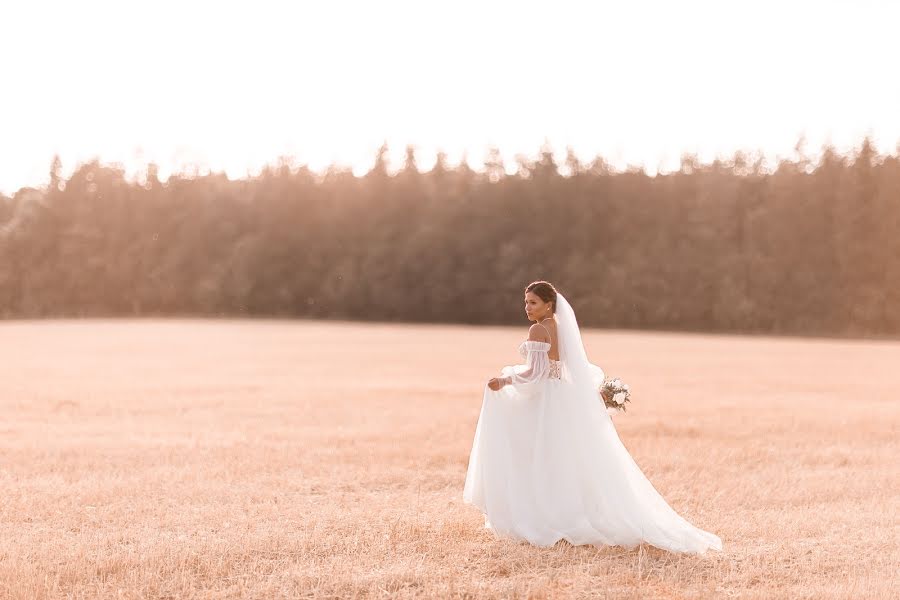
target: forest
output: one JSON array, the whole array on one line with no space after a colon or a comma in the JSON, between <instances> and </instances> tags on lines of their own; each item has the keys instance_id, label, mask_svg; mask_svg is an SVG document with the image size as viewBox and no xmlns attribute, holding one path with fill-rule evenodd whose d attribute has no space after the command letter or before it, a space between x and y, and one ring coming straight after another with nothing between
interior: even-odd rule
<instances>
[{"instance_id":1,"label":"forest","mask_svg":"<svg viewBox=\"0 0 900 600\"><path fill-rule=\"evenodd\" d=\"M122 167L94 161L81 164L65 179L58 157L50 164L49 184L0 196L0 318L191 316L228 317L284 317L377 321L505 324L523 322L522 289L534 279L550 280L570 299L584 327L848 336L897 336L900 328L900 153L882 156L868 139L846 155L826 146L813 161L798 143L796 156L768 167L758 154L742 153L705 164L687 153L676 172L651 175L640 168L614 169L602 156L585 164L572 153L559 165L547 146L531 157L516 156L517 171L510 174L497 149L488 150L482 169L450 164L442 154L428 171L417 167L415 148L407 147L401 168L389 169L387 145L380 149L369 172L361 176L335 165L320 174L284 158L253 176L232 180L222 173L175 174L161 182L158 167L150 163L141 177L128 179Z\"/></svg>"}]
</instances>

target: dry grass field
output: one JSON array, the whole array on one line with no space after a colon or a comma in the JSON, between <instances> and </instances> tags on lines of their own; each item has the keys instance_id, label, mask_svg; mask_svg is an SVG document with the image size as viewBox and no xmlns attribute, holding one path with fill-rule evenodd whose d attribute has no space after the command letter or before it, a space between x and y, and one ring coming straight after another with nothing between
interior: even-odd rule
<instances>
[{"instance_id":1,"label":"dry grass field","mask_svg":"<svg viewBox=\"0 0 900 600\"><path fill-rule=\"evenodd\" d=\"M516 345L528 329L333 323L299 321L93 320L0 323L0 598L346 598L401 597L482 598L900 598L900 343L604 331L585 333L591 360L631 383L636 401L615 423L626 446L669 503L689 520L723 538L724 552L698 556L673 555L653 548L575 547L563 542L548 550L494 539L477 510L460 499L484 382L503 365L517 362Z\"/></svg>"}]
</instances>

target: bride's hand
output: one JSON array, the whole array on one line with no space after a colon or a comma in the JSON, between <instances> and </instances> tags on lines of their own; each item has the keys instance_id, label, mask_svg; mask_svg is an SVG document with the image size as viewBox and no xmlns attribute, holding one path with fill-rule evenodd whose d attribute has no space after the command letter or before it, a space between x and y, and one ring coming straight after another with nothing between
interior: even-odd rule
<instances>
[{"instance_id":1,"label":"bride's hand","mask_svg":"<svg viewBox=\"0 0 900 600\"><path fill-rule=\"evenodd\" d=\"M491 390L496 391L503 387L503 382L498 378L493 378L488 381L488 386Z\"/></svg>"}]
</instances>

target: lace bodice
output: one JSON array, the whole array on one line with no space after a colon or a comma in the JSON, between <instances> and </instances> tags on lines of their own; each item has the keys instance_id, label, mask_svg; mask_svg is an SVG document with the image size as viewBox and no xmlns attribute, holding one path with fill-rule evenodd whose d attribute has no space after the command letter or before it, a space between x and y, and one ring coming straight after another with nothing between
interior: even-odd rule
<instances>
[{"instance_id":1,"label":"lace bodice","mask_svg":"<svg viewBox=\"0 0 900 600\"><path fill-rule=\"evenodd\" d=\"M547 378L561 380L561 370L560 361L549 359L550 365L549 373Z\"/></svg>"}]
</instances>

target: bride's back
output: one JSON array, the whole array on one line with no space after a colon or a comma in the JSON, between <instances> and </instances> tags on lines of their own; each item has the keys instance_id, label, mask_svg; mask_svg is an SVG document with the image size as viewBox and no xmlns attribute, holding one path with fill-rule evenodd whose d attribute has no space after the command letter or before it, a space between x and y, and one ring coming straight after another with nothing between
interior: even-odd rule
<instances>
[{"instance_id":1,"label":"bride's back","mask_svg":"<svg viewBox=\"0 0 900 600\"><path fill-rule=\"evenodd\" d=\"M556 319L550 317L541 322L537 322L529 329L529 339L536 339L536 337L545 338L536 341L547 341L552 345L547 355L551 360L558 361L559 356L558 333Z\"/></svg>"}]
</instances>

